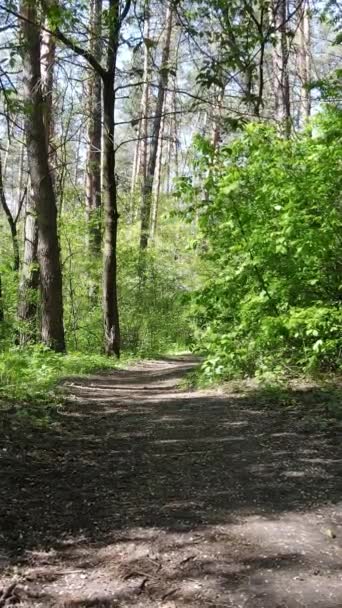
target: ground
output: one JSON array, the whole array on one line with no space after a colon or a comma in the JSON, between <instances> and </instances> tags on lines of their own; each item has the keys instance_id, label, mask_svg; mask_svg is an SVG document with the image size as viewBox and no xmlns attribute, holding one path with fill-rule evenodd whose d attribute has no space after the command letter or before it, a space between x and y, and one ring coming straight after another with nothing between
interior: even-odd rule
<instances>
[{"instance_id":1,"label":"ground","mask_svg":"<svg viewBox=\"0 0 342 608\"><path fill-rule=\"evenodd\" d=\"M54 607L105 607L178 608L182 607L253 608L342 608L342 446L337 428L303 423L305 408L324 399L318 388L294 390L290 399L273 407L271 394L268 398L253 390L245 393L219 390L193 391L179 387L179 381L197 362L189 357L138 364L132 368L68 383L69 400L46 427L32 429L4 421L0 450L0 608L15 605L27 608Z\"/></svg>"}]
</instances>

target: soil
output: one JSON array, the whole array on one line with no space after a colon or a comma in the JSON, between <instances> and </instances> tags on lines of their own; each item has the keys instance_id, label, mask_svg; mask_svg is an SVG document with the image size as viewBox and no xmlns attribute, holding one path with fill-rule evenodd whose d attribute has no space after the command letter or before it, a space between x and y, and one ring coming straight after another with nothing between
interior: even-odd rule
<instances>
[{"instance_id":1,"label":"soil","mask_svg":"<svg viewBox=\"0 0 342 608\"><path fill-rule=\"evenodd\" d=\"M115 607L168 608L175 607L260 608L342 608L342 447L339 429L302 424L301 412L324 399L319 389L295 389L289 403L272 407L272 398L252 390L246 393L218 391L192 391L179 387L179 380L198 363L193 358L187 357L142 363L131 368L68 383L68 400L45 429L5 425L0 447L0 607Z\"/></svg>"}]
</instances>

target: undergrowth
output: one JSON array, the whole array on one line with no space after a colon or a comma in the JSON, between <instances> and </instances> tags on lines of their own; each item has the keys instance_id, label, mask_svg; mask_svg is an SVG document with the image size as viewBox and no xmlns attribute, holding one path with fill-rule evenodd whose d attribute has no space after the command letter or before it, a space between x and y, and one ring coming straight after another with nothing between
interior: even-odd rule
<instances>
[{"instance_id":1,"label":"undergrowth","mask_svg":"<svg viewBox=\"0 0 342 608\"><path fill-rule=\"evenodd\" d=\"M15 347L0 353L0 403L18 401L47 403L55 398L55 388L64 378L77 375L81 376L98 371L111 370L118 366L118 362L114 359L102 355L91 353L72 352L67 354L56 354L43 345L36 345L23 348Z\"/></svg>"}]
</instances>

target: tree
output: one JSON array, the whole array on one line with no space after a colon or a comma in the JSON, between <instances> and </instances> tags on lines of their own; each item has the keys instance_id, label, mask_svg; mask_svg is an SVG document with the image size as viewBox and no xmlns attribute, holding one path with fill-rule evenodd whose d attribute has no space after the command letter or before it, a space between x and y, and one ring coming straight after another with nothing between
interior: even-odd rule
<instances>
[{"instance_id":1,"label":"tree","mask_svg":"<svg viewBox=\"0 0 342 608\"><path fill-rule=\"evenodd\" d=\"M18 211L14 217L7 203L7 201L4 187L3 172L1 157L0 154L0 200L2 207L4 211L9 224L12 242L13 252L13 270L17 272L19 269L20 264L19 245L18 239L17 224L20 214L21 207L19 207Z\"/></svg>"},{"instance_id":2,"label":"tree","mask_svg":"<svg viewBox=\"0 0 342 608\"><path fill-rule=\"evenodd\" d=\"M291 115L290 92L289 69L289 55L288 32L288 9L287 0L274 0L272 7L273 26L275 31L276 40L273 52L273 66L275 82L275 110L278 121L286 136L289 136L291 131Z\"/></svg>"},{"instance_id":3,"label":"tree","mask_svg":"<svg viewBox=\"0 0 342 608\"><path fill-rule=\"evenodd\" d=\"M143 218L146 212L146 199L144 195L147 185L148 174L149 130L150 93L151 63L151 47L153 43L150 38L150 11L149 0L145 0L144 7L144 19L143 42L144 50L143 73L143 85L141 101L140 116L140 125L141 125L138 144L137 161L137 174L141 173L141 217Z\"/></svg>"},{"instance_id":4,"label":"tree","mask_svg":"<svg viewBox=\"0 0 342 608\"><path fill-rule=\"evenodd\" d=\"M102 192L104 216L103 281L104 348L106 354L120 356L120 344L121 346L117 285L117 238L118 224L117 187L115 171L114 121L115 99L115 82L117 63L117 57L120 40L120 33L122 25L130 9L131 0L127 0L121 12L119 0L109 0L108 9L106 13L107 37L104 55L106 65L105 69L91 51L80 46L70 38L63 33L57 25L54 32L56 37L79 56L84 58L102 80L103 130L102 179ZM56 10L56 2L41 1L47 17L54 18Z\"/></svg>"},{"instance_id":5,"label":"tree","mask_svg":"<svg viewBox=\"0 0 342 608\"><path fill-rule=\"evenodd\" d=\"M146 178L143 189L142 198L141 226L140 247L142 251L146 249L148 245L150 229L153 184L156 170L158 146L162 121L163 108L165 95L168 84L169 74L170 68L169 64L171 37L173 20L173 11L172 0L170 0L167 5L165 21L165 27L164 40L161 59L161 64L159 68L159 74L158 91L153 124L149 159Z\"/></svg>"},{"instance_id":6,"label":"tree","mask_svg":"<svg viewBox=\"0 0 342 608\"><path fill-rule=\"evenodd\" d=\"M39 285L38 246L38 225L34 193L29 191L26 200L24 232L24 248L19 290L18 318L23 324L20 331L20 342L25 343L36 338L37 330L36 326L37 318L38 291Z\"/></svg>"},{"instance_id":7,"label":"tree","mask_svg":"<svg viewBox=\"0 0 342 608\"><path fill-rule=\"evenodd\" d=\"M18 317L22 324L20 335L20 342L24 343L36 338L37 330L36 326L37 320L38 291L39 285L38 250L38 218L34 194L31 187L26 198L24 235L24 249L19 290ZM50 174L55 186L55 169L54 165L55 151L52 144L55 128L55 118L53 112L53 98L56 43L52 32L44 28L41 33L41 50L40 54L42 95L43 101L43 119L45 131L46 144L49 155L48 159Z\"/></svg>"},{"instance_id":8,"label":"tree","mask_svg":"<svg viewBox=\"0 0 342 608\"><path fill-rule=\"evenodd\" d=\"M23 45L23 73L24 97L26 104L25 127L30 177L38 228L38 257L40 276L42 318L41 334L43 342L51 348L57 351L65 351L63 313L62 277L57 226L57 208L53 182L48 161L48 138L46 126L44 122L44 97L42 85L41 60L41 44L40 29L37 19L37 9L30 0L22 0L20 6L20 16Z\"/></svg>"},{"instance_id":9,"label":"tree","mask_svg":"<svg viewBox=\"0 0 342 608\"><path fill-rule=\"evenodd\" d=\"M299 73L301 89L300 98L302 123L304 124L309 119L311 112L311 101L310 86L309 88L311 77L311 37L310 14L309 0L300 0L300 4L298 14L299 26Z\"/></svg>"},{"instance_id":10,"label":"tree","mask_svg":"<svg viewBox=\"0 0 342 608\"><path fill-rule=\"evenodd\" d=\"M87 135L87 143L88 149L87 153L86 176L86 207L88 220L89 234L89 244L90 254L97 257L100 253L102 240L101 233L100 213L101 205L101 147L102 125L102 108L101 77L99 73L92 69L88 78L87 95L88 106L87 109L88 130ZM91 7L90 41L89 50L99 64L102 58L102 0L91 0Z\"/></svg>"}]
</instances>

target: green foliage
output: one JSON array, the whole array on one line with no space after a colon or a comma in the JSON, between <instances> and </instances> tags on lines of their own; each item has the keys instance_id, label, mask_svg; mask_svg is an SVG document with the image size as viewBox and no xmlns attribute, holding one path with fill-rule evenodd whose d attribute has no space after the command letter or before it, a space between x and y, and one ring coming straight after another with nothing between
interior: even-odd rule
<instances>
[{"instance_id":1,"label":"green foliage","mask_svg":"<svg viewBox=\"0 0 342 608\"><path fill-rule=\"evenodd\" d=\"M15 347L0 353L0 401L4 399L9 400L40 400L46 402L53 397L49 392L63 377L74 375L80 376L97 370L112 369L115 365L114 360L101 355L76 352L65 355L57 354L42 345L36 345L23 348Z\"/></svg>"},{"instance_id":2,"label":"green foliage","mask_svg":"<svg viewBox=\"0 0 342 608\"><path fill-rule=\"evenodd\" d=\"M6 223L1 227L4 237L0 243L0 268L4 309L4 320L0 322L0 399L48 400L52 396L48 393L61 378L71 374L89 373L97 369L112 369L117 362L101 355L103 346L102 293L102 256L100 251L92 254L89 245L88 224L82 205L78 200L77 193L66 190L64 210L60 222L61 255L63 274L64 315L68 354L64 356L56 354L39 345L29 345L23 349L16 346L20 330L24 329L17 319L18 297L18 274L12 271L12 254L10 237ZM128 226L122 221L119 233L118 254L118 281L123 347L123 359L130 357L153 356L186 349L189 340L188 295L192 279L189 260L184 258L186 234L181 232L179 219L167 217L167 232L144 256L142 273L142 259L139 253L139 225Z\"/></svg>"},{"instance_id":3,"label":"green foliage","mask_svg":"<svg viewBox=\"0 0 342 608\"><path fill-rule=\"evenodd\" d=\"M194 310L200 347L208 355L202 369L208 378L281 372L297 369L332 369L341 365L342 339L342 284L341 245L342 224L341 205L342 178L341 165L342 141L342 114L339 110L330 108L312 124L314 136L305 133L292 140L283 140L271 127L259 124L248 124L243 135L217 153L210 153L205 142L197 141L196 172L200 175L208 175L204 183L195 179L192 184L182 183L183 198L196 213L202 233L198 246L207 265L207 276L203 288L197 292L194 302Z\"/></svg>"},{"instance_id":4,"label":"green foliage","mask_svg":"<svg viewBox=\"0 0 342 608\"><path fill-rule=\"evenodd\" d=\"M123 222L119 231L118 254L118 283L120 314L121 318L123 352L138 355L150 356L165 353L171 349L184 349L189 333L187 318L187 307L183 304L188 290L188 281L181 263L175 264L175 258L180 254L172 244L157 245L146 253L142 261L138 247L140 225L126 227ZM102 274L102 256L85 255L88 228L83 209L70 205L70 209L64 211L61 227L62 259L64 283L64 315L68 349L84 352L101 352L103 343L102 298L101 286ZM145 270L142 274L142 262Z\"/></svg>"}]
</instances>

